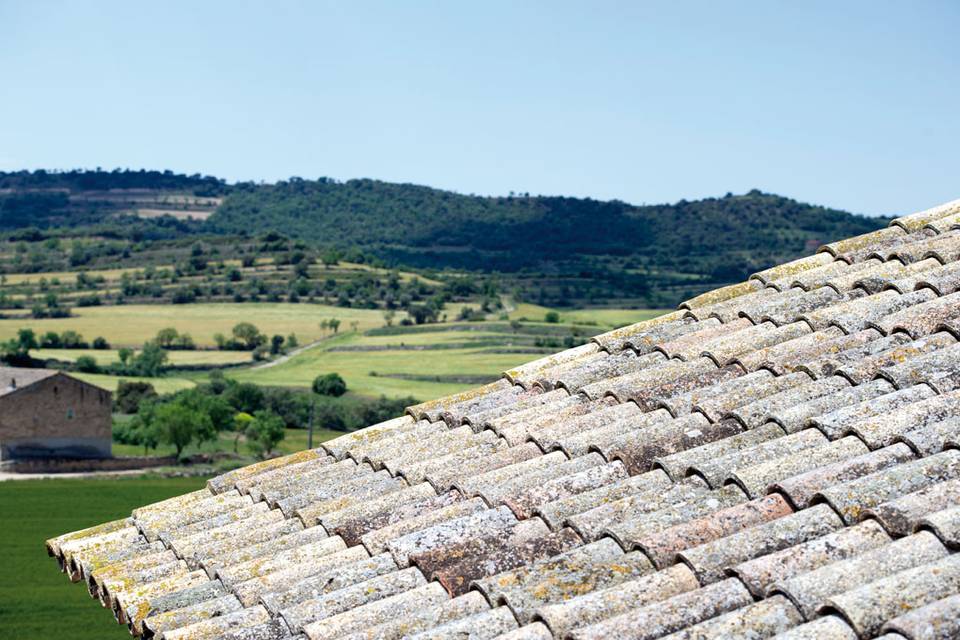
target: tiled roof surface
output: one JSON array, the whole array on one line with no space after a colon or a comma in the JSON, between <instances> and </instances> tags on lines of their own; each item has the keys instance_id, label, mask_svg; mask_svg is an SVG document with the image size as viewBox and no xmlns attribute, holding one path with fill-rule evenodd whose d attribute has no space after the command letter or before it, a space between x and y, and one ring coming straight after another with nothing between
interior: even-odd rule
<instances>
[{"instance_id":1,"label":"tiled roof surface","mask_svg":"<svg viewBox=\"0 0 960 640\"><path fill-rule=\"evenodd\" d=\"M206 489L135 510L132 517L48 541L50 552L134 633L169 639L498 638L509 639L594 638L960 638L960 201L894 221L888 229L828 245L815 255L756 274L747 282L704 294L666 316L598 336L590 343L520 367L488 386L409 408L408 415L332 440L320 448L246 467L213 479Z\"/></svg>"}]
</instances>

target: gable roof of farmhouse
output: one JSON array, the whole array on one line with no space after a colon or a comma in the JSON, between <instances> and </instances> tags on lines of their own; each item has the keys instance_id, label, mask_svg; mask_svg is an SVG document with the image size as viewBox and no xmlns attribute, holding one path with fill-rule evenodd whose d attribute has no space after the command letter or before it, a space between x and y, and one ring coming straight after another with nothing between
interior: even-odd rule
<instances>
[{"instance_id":1,"label":"gable roof of farmhouse","mask_svg":"<svg viewBox=\"0 0 960 640\"><path fill-rule=\"evenodd\" d=\"M0 366L0 397L21 389L28 387L40 381L58 374L59 372L55 370L45 369L33 369L4 367Z\"/></svg>"},{"instance_id":2,"label":"gable roof of farmhouse","mask_svg":"<svg viewBox=\"0 0 960 640\"><path fill-rule=\"evenodd\" d=\"M169 638L437 638L441 637L562 638L869 638L890 632L914 639L935 628L944 637L960 635L960 282L960 200L896 220L883 230L827 245L811 256L755 274L747 281L696 297L665 316L596 336L590 343L516 368L491 385L409 408L405 416L326 442L322 447L235 470L211 480L206 489L134 510L131 517L47 541L50 554L136 634Z\"/></svg>"}]
</instances>

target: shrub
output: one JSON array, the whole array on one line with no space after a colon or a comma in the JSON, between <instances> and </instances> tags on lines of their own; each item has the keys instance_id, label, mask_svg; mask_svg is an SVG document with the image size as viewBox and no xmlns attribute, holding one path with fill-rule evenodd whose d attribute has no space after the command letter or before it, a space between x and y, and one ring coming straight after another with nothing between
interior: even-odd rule
<instances>
[{"instance_id":1,"label":"shrub","mask_svg":"<svg viewBox=\"0 0 960 640\"><path fill-rule=\"evenodd\" d=\"M99 373L100 369L94 357L89 355L82 355L75 360L75 367L77 371L85 373Z\"/></svg>"},{"instance_id":2,"label":"shrub","mask_svg":"<svg viewBox=\"0 0 960 640\"><path fill-rule=\"evenodd\" d=\"M118 385L117 391L115 397L115 405L120 412L127 414L133 414L137 412L142 402L146 400L157 398L158 395L153 386L147 382L137 381L129 381L121 380Z\"/></svg>"},{"instance_id":3,"label":"shrub","mask_svg":"<svg viewBox=\"0 0 960 640\"><path fill-rule=\"evenodd\" d=\"M347 385L341 376L335 372L318 376L313 382L312 387L313 391L320 395L335 397L341 397L347 390Z\"/></svg>"}]
</instances>

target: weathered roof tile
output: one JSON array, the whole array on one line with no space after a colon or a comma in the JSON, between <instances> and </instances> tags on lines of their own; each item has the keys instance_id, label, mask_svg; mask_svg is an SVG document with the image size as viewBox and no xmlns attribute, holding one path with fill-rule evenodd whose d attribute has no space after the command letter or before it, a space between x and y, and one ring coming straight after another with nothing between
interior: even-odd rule
<instances>
[{"instance_id":1,"label":"weathered roof tile","mask_svg":"<svg viewBox=\"0 0 960 640\"><path fill-rule=\"evenodd\" d=\"M766 419L779 423L789 434L798 431L806 426L808 420L815 417L824 415L852 404L859 403L894 391L894 386L886 380L875 380L868 383L855 386L845 386L837 391L823 395L819 395L808 400L805 399L796 404L771 411Z\"/></svg>"},{"instance_id":2,"label":"weathered roof tile","mask_svg":"<svg viewBox=\"0 0 960 640\"><path fill-rule=\"evenodd\" d=\"M305 625L304 632L310 640L327 640L343 636L350 632L401 619L411 611L421 608L429 608L440 604L448 599L446 592L438 583L430 583L408 591L354 608L344 612Z\"/></svg>"},{"instance_id":3,"label":"weathered roof tile","mask_svg":"<svg viewBox=\"0 0 960 640\"><path fill-rule=\"evenodd\" d=\"M858 521L862 516L864 511L894 498L899 497L943 481L960 477L960 450L948 450L939 454L883 469L866 476L852 480L820 491L814 499L826 501L841 515L848 524Z\"/></svg>"},{"instance_id":4,"label":"weathered roof tile","mask_svg":"<svg viewBox=\"0 0 960 640\"><path fill-rule=\"evenodd\" d=\"M453 595L458 595L466 591L474 581L521 566L528 565L537 560L558 555L582 545L583 541L572 529L564 528L557 531L525 536L512 535L507 537L493 535L482 538L479 544L469 543L439 551L433 555L441 559L441 563L430 572L431 578L437 580ZM529 528L535 525L538 531L544 526L538 518L521 523ZM423 557L418 557L415 562L422 565Z\"/></svg>"},{"instance_id":5,"label":"weathered roof tile","mask_svg":"<svg viewBox=\"0 0 960 640\"><path fill-rule=\"evenodd\" d=\"M677 564L663 570L607 588L576 596L563 602L545 605L537 609L536 617L543 620L556 637L562 637L572 630L590 625L640 607L663 601L676 595L696 590L700 585L692 571L686 565Z\"/></svg>"},{"instance_id":6,"label":"weathered roof tile","mask_svg":"<svg viewBox=\"0 0 960 640\"><path fill-rule=\"evenodd\" d=\"M931 514L922 520L918 526L920 528L927 529L935 533L944 544L953 549L960 549L960 506L953 506Z\"/></svg>"},{"instance_id":7,"label":"weathered roof tile","mask_svg":"<svg viewBox=\"0 0 960 640\"><path fill-rule=\"evenodd\" d=\"M918 428L912 428L895 439L899 442L904 442L920 455L925 456L931 455L940 451L950 442L960 442L960 415L940 421L930 422Z\"/></svg>"},{"instance_id":8,"label":"weathered roof tile","mask_svg":"<svg viewBox=\"0 0 960 640\"><path fill-rule=\"evenodd\" d=\"M727 570L747 561L799 544L815 539L842 528L844 523L827 505L819 505L812 508L803 510L763 523L757 524L679 552L679 559L691 567L702 584L707 584L724 578Z\"/></svg>"},{"instance_id":9,"label":"weathered roof tile","mask_svg":"<svg viewBox=\"0 0 960 640\"><path fill-rule=\"evenodd\" d=\"M859 640L856 632L841 618L835 615L825 615L781 633L776 636L776 640Z\"/></svg>"},{"instance_id":10,"label":"weathered roof tile","mask_svg":"<svg viewBox=\"0 0 960 640\"><path fill-rule=\"evenodd\" d=\"M509 606L521 623L530 622L536 609L547 604L558 602L602 588L622 583L650 572L652 567L648 559L641 553L625 554L613 540L603 539L551 558L535 562L528 566L475 581L474 586L483 593L490 602Z\"/></svg>"},{"instance_id":11,"label":"weathered roof tile","mask_svg":"<svg viewBox=\"0 0 960 640\"><path fill-rule=\"evenodd\" d=\"M743 296L761 289L763 285L759 280L751 279L744 282L739 283L713 290L681 303L680 308L693 310Z\"/></svg>"},{"instance_id":12,"label":"weathered roof tile","mask_svg":"<svg viewBox=\"0 0 960 640\"><path fill-rule=\"evenodd\" d=\"M647 334L656 334L660 327L667 325L674 327L689 323L689 321L682 320L683 312L677 311L649 320L643 321L596 336L591 341L604 350L615 353L625 348L627 342L631 343L635 349L640 345L635 343L643 343ZM524 366L523 370L534 368L532 363ZM654 338L653 341L659 341L659 338Z\"/></svg>"},{"instance_id":13,"label":"weathered roof tile","mask_svg":"<svg viewBox=\"0 0 960 640\"><path fill-rule=\"evenodd\" d=\"M663 640L706 640L716 638L732 638L755 639L766 638L792 628L801 623L803 619L796 607L788 600L781 596L773 596L762 601L749 605L666 636Z\"/></svg>"},{"instance_id":14,"label":"weathered roof tile","mask_svg":"<svg viewBox=\"0 0 960 640\"><path fill-rule=\"evenodd\" d=\"M956 479L938 483L878 505L866 511L863 517L877 519L887 531L896 536L908 535L916 528L924 517L932 513L960 504L960 480Z\"/></svg>"},{"instance_id":15,"label":"weathered roof tile","mask_svg":"<svg viewBox=\"0 0 960 640\"><path fill-rule=\"evenodd\" d=\"M746 431L697 447L669 455L655 458L653 463L664 470L675 480L680 480L689 474L692 468L708 463L713 460L724 458L734 453L751 448L759 444L783 437L785 433L781 427L773 423L768 423L760 427Z\"/></svg>"},{"instance_id":16,"label":"weathered roof tile","mask_svg":"<svg viewBox=\"0 0 960 640\"><path fill-rule=\"evenodd\" d=\"M895 219L890 226L898 226L908 231L914 231L943 218L956 214L960 208L960 200L956 200L938 206Z\"/></svg>"},{"instance_id":17,"label":"weathered roof tile","mask_svg":"<svg viewBox=\"0 0 960 640\"><path fill-rule=\"evenodd\" d=\"M906 229L899 227L890 227L824 245L818 250L853 263L861 261L865 256L878 248L903 239L907 236Z\"/></svg>"},{"instance_id":18,"label":"weathered roof tile","mask_svg":"<svg viewBox=\"0 0 960 640\"><path fill-rule=\"evenodd\" d=\"M649 489L643 490L632 484L628 495L610 500L605 499L602 503L586 510L568 517L565 523L573 528L586 540L597 540L607 527L628 517L654 513L709 496L705 485L692 482L683 482L667 487L652 483ZM715 498L713 503L717 508L723 504L733 504L743 492L735 492L720 496L723 500ZM679 514L674 521L680 521L684 518ZM698 507L691 506L689 510L697 512ZM644 474L635 478L645 478L649 474Z\"/></svg>"},{"instance_id":19,"label":"weathered roof tile","mask_svg":"<svg viewBox=\"0 0 960 640\"><path fill-rule=\"evenodd\" d=\"M497 637L501 634L517 629L518 625L516 620L511 611L505 607L498 607L457 620L445 623L408 637L412 640L444 640L448 638L468 637L472 640L486 640Z\"/></svg>"},{"instance_id":20,"label":"weathered roof tile","mask_svg":"<svg viewBox=\"0 0 960 640\"><path fill-rule=\"evenodd\" d=\"M935 298L936 294L927 288L902 295L891 289L874 294L846 301L834 306L824 307L803 315L802 318L815 330L821 330L829 326L836 326L848 334L868 328L872 323L892 313Z\"/></svg>"},{"instance_id":21,"label":"weathered roof tile","mask_svg":"<svg viewBox=\"0 0 960 640\"><path fill-rule=\"evenodd\" d=\"M878 633L882 625L902 612L935 602L941 598L960 593L960 555L956 554L879 579L832 597L824 605L840 613L863 638Z\"/></svg>"},{"instance_id":22,"label":"weathered roof tile","mask_svg":"<svg viewBox=\"0 0 960 640\"><path fill-rule=\"evenodd\" d=\"M960 609L960 592L929 603L906 612L891 619L883 625L881 632L891 632L898 633L907 638L918 640L922 638L943 638L960 637L960 618L957 614Z\"/></svg>"},{"instance_id":23,"label":"weathered roof tile","mask_svg":"<svg viewBox=\"0 0 960 640\"><path fill-rule=\"evenodd\" d=\"M749 593L737 579L728 579L696 590L676 595L666 600L638 607L621 614L576 630L568 636L575 640L599 640L603 638L621 638L635 640L651 640L750 604L752 600Z\"/></svg>"},{"instance_id":24,"label":"weathered roof tile","mask_svg":"<svg viewBox=\"0 0 960 640\"><path fill-rule=\"evenodd\" d=\"M755 597L760 598L766 595L770 587L777 581L787 581L793 577L805 574L827 565L862 554L888 544L891 538L876 521L866 521L854 526L840 529L835 532L741 563L729 569L729 573L738 577L749 589Z\"/></svg>"},{"instance_id":25,"label":"weathered roof tile","mask_svg":"<svg viewBox=\"0 0 960 640\"><path fill-rule=\"evenodd\" d=\"M627 435L623 441L604 448L604 453L607 458L621 460L631 474L643 473L651 468L654 459L693 448L740 433L747 428L737 420L727 420L711 423L701 414L692 414L687 417L663 422Z\"/></svg>"},{"instance_id":26,"label":"weathered roof tile","mask_svg":"<svg viewBox=\"0 0 960 640\"><path fill-rule=\"evenodd\" d=\"M642 550L651 560L657 568L661 569L675 562L680 552L792 514L793 510L781 496L774 494L723 509L697 519L675 525L664 530L655 532L629 541L633 547Z\"/></svg>"},{"instance_id":27,"label":"weathered roof tile","mask_svg":"<svg viewBox=\"0 0 960 640\"><path fill-rule=\"evenodd\" d=\"M538 506L535 513L545 521L551 529L559 529L568 517L575 515L634 494L667 489L672 485L670 478L659 469L644 474L625 478L585 492L569 495Z\"/></svg>"},{"instance_id":28,"label":"weathered roof tile","mask_svg":"<svg viewBox=\"0 0 960 640\"><path fill-rule=\"evenodd\" d=\"M807 508L818 492L848 481L864 477L878 471L913 460L915 457L910 448L902 444L898 444L820 467L815 468L781 480L773 484L773 489L787 496L793 504L799 508Z\"/></svg>"},{"instance_id":29,"label":"weathered roof tile","mask_svg":"<svg viewBox=\"0 0 960 640\"><path fill-rule=\"evenodd\" d=\"M889 412L859 420L848 426L845 432L853 434L860 438L872 449L891 444L898 438L915 429L941 422L951 416L956 416L960 410L960 391L955 391L945 394L937 395L897 408Z\"/></svg>"},{"instance_id":30,"label":"weathered roof tile","mask_svg":"<svg viewBox=\"0 0 960 640\"><path fill-rule=\"evenodd\" d=\"M884 333L903 332L916 339L934 333L939 325L960 316L960 293L951 293L891 314L873 323L876 328Z\"/></svg>"},{"instance_id":31,"label":"weathered roof tile","mask_svg":"<svg viewBox=\"0 0 960 640\"><path fill-rule=\"evenodd\" d=\"M820 432L812 429L807 429L797 433L763 442L742 450L735 450L722 457L701 461L690 467L689 472L695 473L705 479L711 487L717 487L723 484L736 470L771 460L775 460L794 453L812 450L828 442L827 438Z\"/></svg>"},{"instance_id":32,"label":"weathered roof tile","mask_svg":"<svg viewBox=\"0 0 960 640\"><path fill-rule=\"evenodd\" d=\"M330 617L348 610L420 587L428 582L419 569L412 567L380 575L361 582L302 601L283 609L280 614L291 630L298 632L307 624Z\"/></svg>"},{"instance_id":33,"label":"weathered roof tile","mask_svg":"<svg viewBox=\"0 0 960 640\"><path fill-rule=\"evenodd\" d=\"M426 602L419 604L414 602L405 607L405 603L397 602L395 607L398 615L382 622L370 624L368 620L379 620L385 617L376 613L358 621L354 627L357 631L340 633L336 630L332 632L341 640L398 640L419 632L440 626L448 622L462 619L491 609L483 596L476 592L471 592L459 597L440 601L437 605ZM350 627L349 621L344 627Z\"/></svg>"},{"instance_id":34,"label":"weathered roof tile","mask_svg":"<svg viewBox=\"0 0 960 640\"><path fill-rule=\"evenodd\" d=\"M833 411L818 416L810 419L807 424L818 429L830 438L835 439L840 437L849 430L851 426L873 418L886 412L890 412L935 396L935 391L927 385L917 385L881 395L853 404L849 404Z\"/></svg>"},{"instance_id":35,"label":"weathered roof tile","mask_svg":"<svg viewBox=\"0 0 960 640\"><path fill-rule=\"evenodd\" d=\"M898 540L852 557L825 565L806 573L783 579L774 584L772 592L785 594L795 603L807 619L811 618L830 598L860 586L904 570L920 566L946 557L949 553L933 534L922 532Z\"/></svg>"},{"instance_id":36,"label":"weathered roof tile","mask_svg":"<svg viewBox=\"0 0 960 640\"><path fill-rule=\"evenodd\" d=\"M850 436L811 448L789 453L779 457L738 468L730 472L726 481L737 483L751 498L765 494L771 486L780 481L814 469L821 469L835 463L842 462L867 453L869 450L859 438Z\"/></svg>"},{"instance_id":37,"label":"weathered roof tile","mask_svg":"<svg viewBox=\"0 0 960 640\"><path fill-rule=\"evenodd\" d=\"M620 520L606 527L605 533L619 542L624 549L634 548L639 541L644 541L658 533L695 519L705 517L727 508L746 502L747 498L739 488L732 485L728 485L697 496L693 500L670 505L651 512L632 513ZM747 513L754 513L751 506Z\"/></svg>"}]
</instances>

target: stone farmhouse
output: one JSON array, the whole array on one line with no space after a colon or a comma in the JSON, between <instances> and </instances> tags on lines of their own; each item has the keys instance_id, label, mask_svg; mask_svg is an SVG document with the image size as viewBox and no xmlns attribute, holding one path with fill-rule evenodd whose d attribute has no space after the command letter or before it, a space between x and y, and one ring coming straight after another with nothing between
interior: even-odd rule
<instances>
[{"instance_id":1,"label":"stone farmhouse","mask_svg":"<svg viewBox=\"0 0 960 640\"><path fill-rule=\"evenodd\" d=\"M111 393L105 390L55 370L0 367L0 461L29 458L111 458Z\"/></svg>"}]
</instances>

